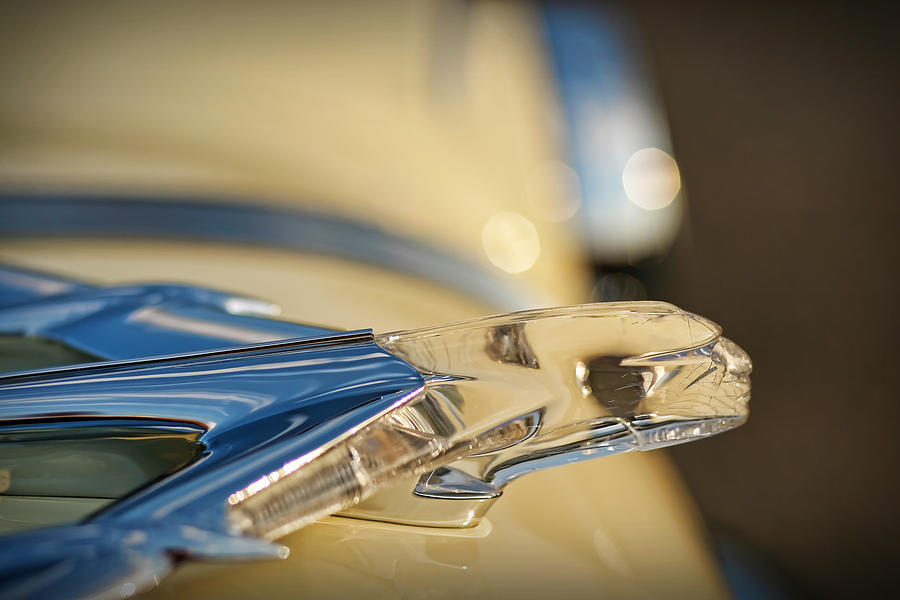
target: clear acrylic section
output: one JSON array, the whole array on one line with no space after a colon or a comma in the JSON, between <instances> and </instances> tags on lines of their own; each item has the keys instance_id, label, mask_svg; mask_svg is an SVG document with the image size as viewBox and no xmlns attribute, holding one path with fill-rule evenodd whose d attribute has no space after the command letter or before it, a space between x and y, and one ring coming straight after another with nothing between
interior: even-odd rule
<instances>
[{"instance_id":1,"label":"clear acrylic section","mask_svg":"<svg viewBox=\"0 0 900 600\"><path fill-rule=\"evenodd\" d=\"M663 302L595 304L518 313L421 330L382 335L381 345L412 364L426 376L428 394L443 396L458 412L472 438L475 452L453 466L497 487L530 470L634 449L647 450L708 436L742 425L748 415L750 359L736 344L722 337L718 325Z\"/></svg>"},{"instance_id":2,"label":"clear acrylic section","mask_svg":"<svg viewBox=\"0 0 900 600\"><path fill-rule=\"evenodd\" d=\"M648 450L707 437L741 425L748 417L751 363L748 356L712 322L661 302L631 302L596 304L514 313L422 329L388 333L376 337L379 345L413 365L424 377L425 387L406 394L388 411L311 456L301 457L229 498L231 521L239 531L275 537L328 514L347 509L383 488L392 488L403 499L387 502L378 518L392 520L391 511L416 512L418 523L428 523L429 507L446 511L447 500L475 502L496 498L508 482L536 470L636 449ZM411 496L423 500L416 507L409 503ZM470 518L459 520L459 524L473 524Z\"/></svg>"}]
</instances>

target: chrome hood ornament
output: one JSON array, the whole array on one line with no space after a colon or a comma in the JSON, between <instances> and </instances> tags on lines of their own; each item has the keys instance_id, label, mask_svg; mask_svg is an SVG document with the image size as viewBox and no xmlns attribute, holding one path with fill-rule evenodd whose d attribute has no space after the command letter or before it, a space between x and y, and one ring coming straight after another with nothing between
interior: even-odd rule
<instances>
[{"instance_id":1,"label":"chrome hood ornament","mask_svg":"<svg viewBox=\"0 0 900 600\"><path fill-rule=\"evenodd\" d=\"M35 484L22 470L37 468L33 457L5 450L49 440L92 440L116 431L148 430L179 436L194 450L179 464L148 481L135 479L124 495L82 521L0 537L0 585L6 597L122 597L153 585L181 560L274 558L287 556L287 548L268 541L331 514L440 526L474 526L513 479L540 469L632 450L647 450L710 436L742 424L748 416L750 360L714 323L660 302L594 304L514 313L423 329L375 335L371 331L339 332L277 322L246 314L246 307L266 314L266 304L197 288L158 286L103 289L72 283L70 288L49 285L53 278L10 270L0 272L0 290L19 294L0 311L0 331L54 338L111 361L10 374L0 378L0 468L9 471L6 495L29 494ZM108 479L87 476L78 482L80 495L108 496ZM248 331L291 339L233 347ZM144 357L141 349L163 347L182 354Z\"/></svg>"}]
</instances>

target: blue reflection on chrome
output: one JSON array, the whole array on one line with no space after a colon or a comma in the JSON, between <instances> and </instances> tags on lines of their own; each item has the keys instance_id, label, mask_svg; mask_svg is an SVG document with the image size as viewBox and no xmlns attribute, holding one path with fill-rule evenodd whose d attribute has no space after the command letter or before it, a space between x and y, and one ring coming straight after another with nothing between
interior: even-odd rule
<instances>
[{"instance_id":1,"label":"blue reflection on chrome","mask_svg":"<svg viewBox=\"0 0 900 600\"><path fill-rule=\"evenodd\" d=\"M113 503L78 524L48 528L0 537L0 584L4 597L81 597L116 592L116 586L146 587L173 568L176 557L242 558L282 556L287 549L261 540L231 534L225 515L228 495L289 462L324 446L414 396L425 383L415 368L377 346L371 331L341 332L228 313L234 296L200 288L161 285L99 288L12 269L0 271L0 332L41 336L66 342L113 361L0 375L0 433L15 431L24 424L39 426L43 432L66 428L75 422L116 424L127 418L130 425L202 431L198 441L205 448L199 459L171 475ZM292 339L233 347L240 341ZM152 357L161 350L183 354Z\"/></svg>"}]
</instances>

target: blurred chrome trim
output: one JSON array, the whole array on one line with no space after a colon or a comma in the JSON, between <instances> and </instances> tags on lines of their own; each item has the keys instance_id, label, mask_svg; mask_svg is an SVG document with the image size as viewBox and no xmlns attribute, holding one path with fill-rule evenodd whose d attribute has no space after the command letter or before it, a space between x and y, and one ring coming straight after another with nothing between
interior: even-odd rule
<instances>
[{"instance_id":1,"label":"blurred chrome trim","mask_svg":"<svg viewBox=\"0 0 900 600\"><path fill-rule=\"evenodd\" d=\"M200 198L162 198L100 195L84 195L0 194L0 237L70 236L163 238L213 242L230 242L327 255L375 265L425 279L475 297L502 311L520 310L541 304L540 299L476 264L458 258L449 253L360 222L310 211Z\"/></svg>"}]
</instances>

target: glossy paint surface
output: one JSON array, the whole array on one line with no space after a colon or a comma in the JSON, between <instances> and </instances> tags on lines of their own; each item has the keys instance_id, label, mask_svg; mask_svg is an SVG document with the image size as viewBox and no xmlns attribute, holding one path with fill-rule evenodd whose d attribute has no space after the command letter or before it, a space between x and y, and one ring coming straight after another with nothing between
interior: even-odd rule
<instances>
[{"instance_id":1,"label":"glossy paint surface","mask_svg":"<svg viewBox=\"0 0 900 600\"><path fill-rule=\"evenodd\" d=\"M699 532L701 525L669 463L658 452L622 455L537 473L512 483L481 524L473 529L449 529L406 526L332 517L279 540L293 550L287 561L234 565L190 564L179 569L148 597L160 599L204 595L226 598L268 598L279 597L344 598L359 595L362 589L369 598L516 598L598 598L723 598L728 596Z\"/></svg>"}]
</instances>

